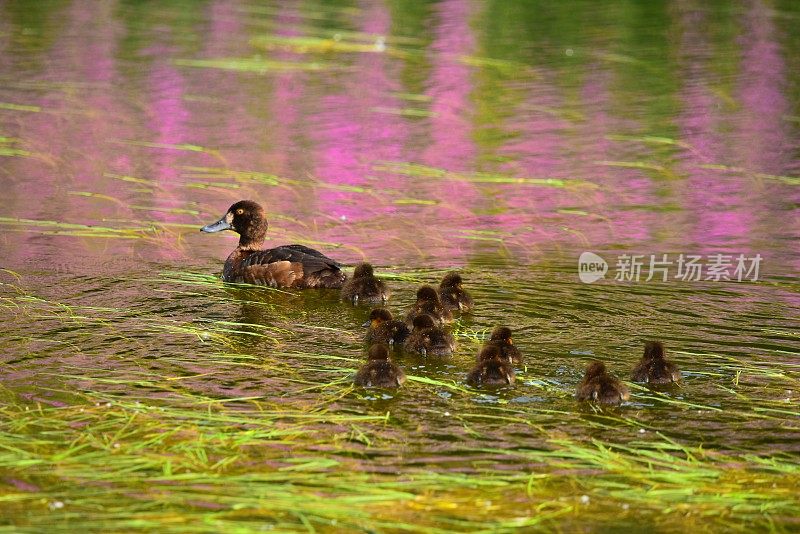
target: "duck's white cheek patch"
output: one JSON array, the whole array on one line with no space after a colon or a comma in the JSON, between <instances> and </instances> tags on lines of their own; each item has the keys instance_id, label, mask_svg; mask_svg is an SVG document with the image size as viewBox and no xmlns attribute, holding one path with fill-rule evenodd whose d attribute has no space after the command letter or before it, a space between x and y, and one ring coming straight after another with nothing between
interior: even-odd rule
<instances>
[{"instance_id":1,"label":"duck's white cheek patch","mask_svg":"<svg viewBox=\"0 0 800 534\"><path fill-rule=\"evenodd\" d=\"M229 213L226 213L225 220L229 225L232 224L234 216L233 215L231 212L227 212Z\"/></svg>"}]
</instances>

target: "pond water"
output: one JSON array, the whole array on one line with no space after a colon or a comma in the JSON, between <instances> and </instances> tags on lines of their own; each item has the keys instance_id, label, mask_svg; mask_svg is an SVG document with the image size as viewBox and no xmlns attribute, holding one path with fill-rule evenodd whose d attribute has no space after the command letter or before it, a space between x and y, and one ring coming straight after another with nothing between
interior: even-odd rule
<instances>
[{"instance_id":1,"label":"pond water","mask_svg":"<svg viewBox=\"0 0 800 534\"><path fill-rule=\"evenodd\" d=\"M76 1L0 2L0 356L0 526L21 530L150 531L512 530L521 527L566 531L800 528L800 409L800 238L800 6L795 2L550 2L445 0L441 2ZM353 389L351 377L364 359L362 324L370 311L341 304L335 291L281 291L224 285L218 274L237 237L197 231L244 197L265 205L271 222L268 244L304 243L350 266L368 259L394 290L388 307L402 315L418 287L458 268L478 305L453 325L460 346L451 360L439 363L396 355L411 380L398 392ZM681 386L654 390L633 385L630 403L604 409L578 404L572 396L587 363L597 357L626 380L647 339L662 339L685 375ZM463 383L482 342L497 324L510 325L525 359L513 388L480 392ZM578 257L593 251L609 263L606 278L587 285L579 280ZM679 258L700 255L701 280L678 279ZM624 279L626 256L643 262L640 279ZM730 280L715 280L712 263L727 263Z\"/></svg>"}]
</instances>

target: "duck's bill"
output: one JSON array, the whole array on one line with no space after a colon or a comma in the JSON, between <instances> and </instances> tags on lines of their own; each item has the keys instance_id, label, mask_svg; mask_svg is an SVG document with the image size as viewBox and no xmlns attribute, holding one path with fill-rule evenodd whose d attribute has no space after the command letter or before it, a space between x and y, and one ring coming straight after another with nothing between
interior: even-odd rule
<instances>
[{"instance_id":1,"label":"duck's bill","mask_svg":"<svg viewBox=\"0 0 800 534\"><path fill-rule=\"evenodd\" d=\"M369 320L362 324L362 327L366 328L370 326L371 324L371 320L370 322Z\"/></svg>"},{"instance_id":2,"label":"duck's bill","mask_svg":"<svg viewBox=\"0 0 800 534\"><path fill-rule=\"evenodd\" d=\"M218 231L228 230L232 228L230 224L226 219L227 218L223 218L218 221L214 223L205 226L201 228L201 232L209 233L220 232Z\"/></svg>"}]
</instances>

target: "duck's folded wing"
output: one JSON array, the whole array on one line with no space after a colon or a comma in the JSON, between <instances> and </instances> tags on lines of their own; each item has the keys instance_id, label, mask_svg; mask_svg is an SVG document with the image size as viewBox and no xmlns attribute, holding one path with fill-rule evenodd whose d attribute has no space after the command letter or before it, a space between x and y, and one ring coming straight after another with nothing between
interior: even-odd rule
<instances>
[{"instance_id":1,"label":"duck's folded wing","mask_svg":"<svg viewBox=\"0 0 800 534\"><path fill-rule=\"evenodd\" d=\"M289 245L256 252L251 254L243 260L242 267L244 268L262 265L267 265L279 262L288 262L288 263L302 266L302 271L306 276L310 274L329 269L338 270L339 266L336 262L316 251L307 247L300 245ZM314 254L306 253L305 249L316 253Z\"/></svg>"},{"instance_id":2,"label":"duck's folded wing","mask_svg":"<svg viewBox=\"0 0 800 534\"><path fill-rule=\"evenodd\" d=\"M312 256L320 258L326 260L331 264L337 267L341 267L341 264L324 255L324 254L317 250L303 245L297 244L290 245L285 245L278 248L287 249L296 251Z\"/></svg>"}]
</instances>

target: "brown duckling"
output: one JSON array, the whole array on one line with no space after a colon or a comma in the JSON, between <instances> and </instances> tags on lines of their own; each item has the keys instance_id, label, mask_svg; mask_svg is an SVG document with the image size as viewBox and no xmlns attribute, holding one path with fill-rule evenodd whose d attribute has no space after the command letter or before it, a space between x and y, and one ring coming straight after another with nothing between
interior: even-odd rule
<instances>
[{"instance_id":1,"label":"brown duckling","mask_svg":"<svg viewBox=\"0 0 800 534\"><path fill-rule=\"evenodd\" d=\"M429 285L422 285L417 292L417 300L407 314L406 321L409 324L413 324L414 318L419 315L424 314L430 315L434 320L437 325L452 321L453 317L451 311L443 306L435 289Z\"/></svg>"},{"instance_id":2,"label":"brown duckling","mask_svg":"<svg viewBox=\"0 0 800 534\"><path fill-rule=\"evenodd\" d=\"M519 349L513 344L512 333L510 329L506 327L498 326L492 332L489 340L485 343L485 347L493 346L498 348L503 359L512 363L520 364L522 360L522 355ZM478 359L480 360L480 354Z\"/></svg>"},{"instance_id":3,"label":"brown duckling","mask_svg":"<svg viewBox=\"0 0 800 534\"><path fill-rule=\"evenodd\" d=\"M376 308L371 311L368 322L363 325L369 327L366 336L366 341L369 346L375 343L384 343L389 345L400 346L408 336L410 332L406 324L402 321L394 320L390 310L383 308Z\"/></svg>"},{"instance_id":4,"label":"brown duckling","mask_svg":"<svg viewBox=\"0 0 800 534\"><path fill-rule=\"evenodd\" d=\"M388 299L389 293L385 283L374 276L374 271L372 265L368 263L362 263L356 266L352 279L348 280L342 287L341 292L341 299L349 301L354 305L363 304L370 305L381 304L385 304Z\"/></svg>"},{"instance_id":5,"label":"brown duckling","mask_svg":"<svg viewBox=\"0 0 800 534\"><path fill-rule=\"evenodd\" d=\"M225 261L222 279L227 282L246 283L287 288L341 288L347 278L340 268L340 264L318 251L303 245L288 245L262 250L268 227L264 209L254 201L242 200L233 204L220 220L201 228L203 232L211 233L226 230L232 230L240 235L239 244Z\"/></svg>"},{"instance_id":6,"label":"brown duckling","mask_svg":"<svg viewBox=\"0 0 800 534\"><path fill-rule=\"evenodd\" d=\"M496 346L488 346L483 349L479 355L477 364L471 371L467 377L467 383L475 387L486 386L504 386L513 384L515 380L515 376L514 371L509 362L501 353L501 349Z\"/></svg>"},{"instance_id":7,"label":"brown duckling","mask_svg":"<svg viewBox=\"0 0 800 534\"><path fill-rule=\"evenodd\" d=\"M432 316L425 314L415 316L413 324L413 330L404 343L404 349L409 352L420 354L424 356L438 356L442 357L451 355L455 349L455 341L452 335L448 333L441 328L436 326Z\"/></svg>"},{"instance_id":8,"label":"brown duckling","mask_svg":"<svg viewBox=\"0 0 800 534\"><path fill-rule=\"evenodd\" d=\"M356 385L365 387L396 388L403 384L406 379L404 372L390 360L388 345L382 344L376 344L370 347L368 355L368 363L363 366L357 373L354 381Z\"/></svg>"},{"instance_id":9,"label":"brown duckling","mask_svg":"<svg viewBox=\"0 0 800 534\"><path fill-rule=\"evenodd\" d=\"M679 381L681 377L680 371L675 364L667 360L665 356L665 349L663 343L656 341L649 341L645 343L644 353L641 359L634 368L632 372L632 380L639 382L646 382L656 384L667 384Z\"/></svg>"},{"instance_id":10,"label":"brown duckling","mask_svg":"<svg viewBox=\"0 0 800 534\"><path fill-rule=\"evenodd\" d=\"M463 289L463 282L462 278L458 272L450 272L444 276L439 286L438 294L444 307L452 311L470 312L474 307L474 302L471 296L467 291Z\"/></svg>"},{"instance_id":11,"label":"brown duckling","mask_svg":"<svg viewBox=\"0 0 800 534\"><path fill-rule=\"evenodd\" d=\"M584 377L577 389L576 398L581 401L594 401L607 404L617 404L629 398L629 390L622 382L608 373L604 364L598 361L594 361L588 366Z\"/></svg>"}]
</instances>

